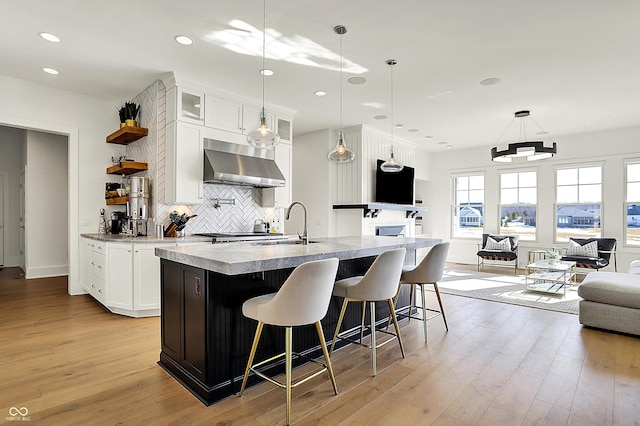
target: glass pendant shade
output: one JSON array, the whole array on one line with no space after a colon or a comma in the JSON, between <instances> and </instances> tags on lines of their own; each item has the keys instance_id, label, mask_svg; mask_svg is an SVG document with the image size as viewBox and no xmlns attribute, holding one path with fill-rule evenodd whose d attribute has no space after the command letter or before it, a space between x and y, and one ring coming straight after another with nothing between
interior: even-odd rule
<instances>
[{"instance_id":1,"label":"glass pendant shade","mask_svg":"<svg viewBox=\"0 0 640 426\"><path fill-rule=\"evenodd\" d=\"M396 160L394 154L394 148L391 144L389 159L380 165L380 171L388 173L396 173L402 171L404 167L401 163ZM391 72L391 141L393 142L394 139L393 134L393 117L394 119L393 110L394 103L393 88L393 66L397 64L397 60L393 59L386 60L386 64L390 66Z\"/></svg>"},{"instance_id":2,"label":"glass pendant shade","mask_svg":"<svg viewBox=\"0 0 640 426\"><path fill-rule=\"evenodd\" d=\"M341 130L338 135L338 141L335 148L328 154L328 158L330 161L341 162L352 162L355 158L355 153L347 147L344 143L343 137L343 133Z\"/></svg>"},{"instance_id":3,"label":"glass pendant shade","mask_svg":"<svg viewBox=\"0 0 640 426\"><path fill-rule=\"evenodd\" d=\"M262 107L260 117L260 123L257 129L251 132L247 136L247 142L251 145L259 147L273 147L279 143L280 137L276 132L268 127L266 123L265 106L265 73L261 71L262 79ZM263 0L263 31L262 35L263 39L262 66L261 70L265 70L266 42L266 0Z\"/></svg>"},{"instance_id":4,"label":"glass pendant shade","mask_svg":"<svg viewBox=\"0 0 640 426\"><path fill-rule=\"evenodd\" d=\"M338 25L333 28L335 33L341 36L340 39L340 130L338 133L338 141L335 147L328 155L328 159L331 161L343 163L350 162L355 159L355 152L349 149L344 142L344 137L342 129L342 107L343 101L342 80L343 62L342 39L342 35L346 34L347 28L342 25Z\"/></svg>"},{"instance_id":5,"label":"glass pendant shade","mask_svg":"<svg viewBox=\"0 0 640 426\"><path fill-rule=\"evenodd\" d=\"M381 171L394 173L395 172L400 172L405 167L395 159L394 154L394 150L393 146L391 146L389 159L384 162L380 166Z\"/></svg>"},{"instance_id":6,"label":"glass pendant shade","mask_svg":"<svg viewBox=\"0 0 640 426\"><path fill-rule=\"evenodd\" d=\"M259 147L272 147L276 145L280 140L280 136L266 125L266 120L264 108L261 110L260 123L259 127L248 134L247 140L251 145Z\"/></svg>"}]
</instances>

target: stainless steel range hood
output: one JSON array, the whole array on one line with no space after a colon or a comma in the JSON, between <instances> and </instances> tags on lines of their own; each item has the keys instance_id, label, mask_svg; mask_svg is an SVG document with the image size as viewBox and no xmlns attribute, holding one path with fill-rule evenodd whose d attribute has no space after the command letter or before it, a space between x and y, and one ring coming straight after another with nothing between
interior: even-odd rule
<instances>
[{"instance_id":1,"label":"stainless steel range hood","mask_svg":"<svg viewBox=\"0 0 640 426\"><path fill-rule=\"evenodd\" d=\"M204 138L204 183L214 183L260 187L280 187L285 185L285 179L274 160L274 150L243 145L235 144Z\"/></svg>"}]
</instances>

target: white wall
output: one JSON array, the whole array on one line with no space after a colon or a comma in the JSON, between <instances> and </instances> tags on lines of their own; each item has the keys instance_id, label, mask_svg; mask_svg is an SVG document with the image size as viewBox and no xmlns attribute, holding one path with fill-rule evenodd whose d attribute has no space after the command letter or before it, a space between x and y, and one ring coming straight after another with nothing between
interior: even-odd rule
<instances>
[{"instance_id":1,"label":"white wall","mask_svg":"<svg viewBox=\"0 0 640 426\"><path fill-rule=\"evenodd\" d=\"M34 131L27 131L26 142L27 153L26 158L25 210L26 240L27 255L26 260L26 278L68 275L68 241L69 237L68 220L68 147L67 137Z\"/></svg>"},{"instance_id":2,"label":"white wall","mask_svg":"<svg viewBox=\"0 0 640 426\"><path fill-rule=\"evenodd\" d=\"M451 175L455 173L477 172L485 174L485 232L497 233L499 228L498 197L498 172L533 167L538 171L538 240L534 242L521 242L520 266L525 264L528 250L534 248L564 247L565 243L554 243L554 217L555 167L591 164L603 164L602 235L618 239L618 271L626 271L631 260L640 258L640 247L624 246L624 159L640 157L639 141L640 137L640 127L628 128L564 136L555 139L558 144L558 155L552 159L529 163L493 163L490 159L490 147L465 150L457 150L434 154L432 158L432 179L423 198L425 204L429 209L423 220L424 232L452 243L448 257L450 261L475 264L478 240L451 238Z\"/></svg>"},{"instance_id":3,"label":"white wall","mask_svg":"<svg viewBox=\"0 0 640 426\"><path fill-rule=\"evenodd\" d=\"M0 162L0 172L6 173L6 180L5 184L8 188L8 192L5 194L4 215L4 266L19 266L19 200L20 190L19 186L20 174L22 170L24 162L22 151L25 137L25 132L20 129L0 126L0 145L1 149Z\"/></svg>"},{"instance_id":4,"label":"white wall","mask_svg":"<svg viewBox=\"0 0 640 426\"><path fill-rule=\"evenodd\" d=\"M105 170L111 164L110 157L113 147L105 143L105 137L118 129L117 107L123 102L114 102L32 83L0 75L0 125L5 125L63 135L68 135L69 139L69 261L69 293L74 294L83 293L78 274L79 259L78 255L79 237L81 233L96 232L98 228L99 209L105 207L104 194ZM50 220L51 215L49 210L41 212L42 220Z\"/></svg>"}]
</instances>

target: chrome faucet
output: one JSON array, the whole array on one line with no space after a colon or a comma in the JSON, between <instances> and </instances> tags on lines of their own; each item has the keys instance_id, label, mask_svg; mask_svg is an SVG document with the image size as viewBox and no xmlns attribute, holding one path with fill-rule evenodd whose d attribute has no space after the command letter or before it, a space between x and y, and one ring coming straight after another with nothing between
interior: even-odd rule
<instances>
[{"instance_id":1,"label":"chrome faucet","mask_svg":"<svg viewBox=\"0 0 640 426\"><path fill-rule=\"evenodd\" d=\"M296 201L292 203L291 203L287 209L286 211L286 215L285 219L289 221L290 213L290 212L293 206L297 204L301 206L304 210L304 230L302 235L298 234L299 237L302 241L303 246L308 244L308 228L307 213L307 209L306 207L303 203Z\"/></svg>"}]
</instances>

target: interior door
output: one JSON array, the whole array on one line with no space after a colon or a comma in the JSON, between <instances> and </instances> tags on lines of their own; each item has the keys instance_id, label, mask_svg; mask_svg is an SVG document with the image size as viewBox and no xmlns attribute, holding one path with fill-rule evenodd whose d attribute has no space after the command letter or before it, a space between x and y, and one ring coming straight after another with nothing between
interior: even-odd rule
<instances>
[{"instance_id":1,"label":"interior door","mask_svg":"<svg viewBox=\"0 0 640 426\"><path fill-rule=\"evenodd\" d=\"M0 173L0 267L4 266L4 210L5 206L4 197L4 188L5 178L4 174Z\"/></svg>"},{"instance_id":2,"label":"interior door","mask_svg":"<svg viewBox=\"0 0 640 426\"><path fill-rule=\"evenodd\" d=\"M26 192L25 183L25 176L26 170L20 174L19 203L20 212L19 221L19 236L20 242L19 261L19 265L26 274L26 270L25 229L25 190Z\"/></svg>"}]
</instances>

